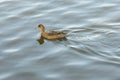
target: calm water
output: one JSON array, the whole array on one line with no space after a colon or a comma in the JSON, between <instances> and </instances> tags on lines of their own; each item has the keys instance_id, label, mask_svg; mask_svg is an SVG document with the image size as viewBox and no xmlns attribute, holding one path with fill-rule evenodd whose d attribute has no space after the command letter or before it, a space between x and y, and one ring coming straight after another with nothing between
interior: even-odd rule
<instances>
[{"instance_id":1,"label":"calm water","mask_svg":"<svg viewBox=\"0 0 120 80\"><path fill-rule=\"evenodd\" d=\"M0 58L0 80L120 80L120 41L120 0L0 0ZM56 30L61 31L67 32L67 41L50 41L44 40L44 42L41 46L37 40L40 38L40 33L36 26L41 23L44 24L48 31Z\"/></svg>"}]
</instances>

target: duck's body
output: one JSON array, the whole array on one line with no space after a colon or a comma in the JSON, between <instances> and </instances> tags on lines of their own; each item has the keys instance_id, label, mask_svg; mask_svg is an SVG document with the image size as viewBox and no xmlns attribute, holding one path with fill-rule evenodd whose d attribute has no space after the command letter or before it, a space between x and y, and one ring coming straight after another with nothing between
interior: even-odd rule
<instances>
[{"instance_id":1,"label":"duck's body","mask_svg":"<svg viewBox=\"0 0 120 80\"><path fill-rule=\"evenodd\" d=\"M45 32L45 28L41 23L39 26L38 24L38 29L41 30L41 34L45 39L52 40L61 39L65 38L66 34L67 33L59 32L53 32L49 33Z\"/></svg>"}]
</instances>

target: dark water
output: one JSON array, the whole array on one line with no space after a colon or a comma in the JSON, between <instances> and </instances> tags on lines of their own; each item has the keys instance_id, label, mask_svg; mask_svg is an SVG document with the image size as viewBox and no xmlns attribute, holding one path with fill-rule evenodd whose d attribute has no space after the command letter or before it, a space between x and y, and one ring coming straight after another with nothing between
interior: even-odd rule
<instances>
[{"instance_id":1,"label":"dark water","mask_svg":"<svg viewBox=\"0 0 120 80\"><path fill-rule=\"evenodd\" d=\"M0 58L0 80L120 80L120 50L120 0L0 0ZM40 33L36 26L41 23L44 24L48 31L56 30L63 31L67 32L67 41L50 41L44 40L44 44L40 45L37 40L40 36Z\"/></svg>"}]
</instances>

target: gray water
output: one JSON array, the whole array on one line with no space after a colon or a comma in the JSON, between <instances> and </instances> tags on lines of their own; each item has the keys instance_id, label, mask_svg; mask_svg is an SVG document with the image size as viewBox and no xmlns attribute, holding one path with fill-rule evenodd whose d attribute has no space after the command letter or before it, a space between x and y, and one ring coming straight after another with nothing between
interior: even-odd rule
<instances>
[{"instance_id":1,"label":"gray water","mask_svg":"<svg viewBox=\"0 0 120 80\"><path fill-rule=\"evenodd\" d=\"M120 41L120 0L0 0L0 58L0 80L120 80ZM47 31L52 31L54 30L67 32L67 37L66 35L67 40L60 41L56 40L57 41L52 41L44 40L44 44L40 44L37 40L40 38L40 32L37 28L37 24L42 24L46 27Z\"/></svg>"}]
</instances>

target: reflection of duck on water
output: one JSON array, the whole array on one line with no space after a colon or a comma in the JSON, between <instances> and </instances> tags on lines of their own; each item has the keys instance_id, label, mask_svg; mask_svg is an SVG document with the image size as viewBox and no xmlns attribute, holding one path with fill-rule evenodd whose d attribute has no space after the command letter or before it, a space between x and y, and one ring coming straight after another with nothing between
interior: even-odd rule
<instances>
[{"instance_id":1,"label":"reflection of duck on water","mask_svg":"<svg viewBox=\"0 0 120 80\"><path fill-rule=\"evenodd\" d=\"M40 43L38 44L43 44L44 43L44 39L41 35L40 39L36 40Z\"/></svg>"},{"instance_id":2,"label":"reflection of duck on water","mask_svg":"<svg viewBox=\"0 0 120 80\"><path fill-rule=\"evenodd\" d=\"M41 32L41 38L37 41L41 44L44 43L44 39L51 40L66 40L66 36L65 38L66 34L67 33L59 32L54 32L54 31L50 33L45 32L45 27L41 24L37 26L39 27L38 28Z\"/></svg>"}]
</instances>

